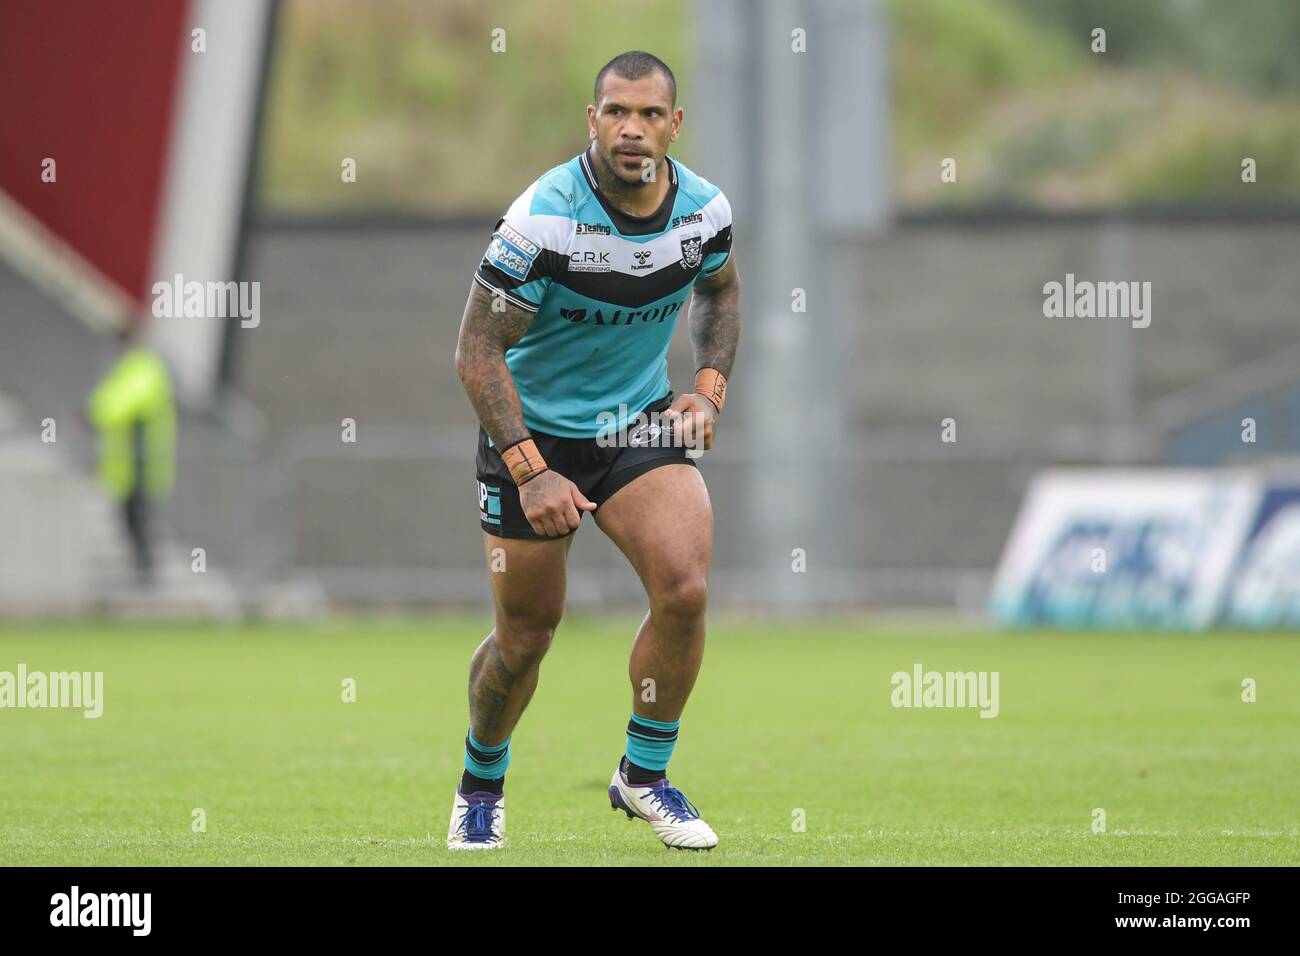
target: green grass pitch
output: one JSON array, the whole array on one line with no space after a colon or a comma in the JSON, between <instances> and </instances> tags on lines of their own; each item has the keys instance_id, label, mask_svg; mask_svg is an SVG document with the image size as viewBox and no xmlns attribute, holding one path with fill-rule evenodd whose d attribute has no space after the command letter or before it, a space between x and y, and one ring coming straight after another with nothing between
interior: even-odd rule
<instances>
[{"instance_id":1,"label":"green grass pitch","mask_svg":"<svg viewBox=\"0 0 1300 956\"><path fill-rule=\"evenodd\" d=\"M670 773L721 836L711 854L664 849L645 824L610 810L605 789L622 748L630 701L625 667L636 619L621 615L566 619L544 664L538 692L512 740L506 848L491 853L449 854L443 841L462 756L467 664L488 623L473 616L234 626L102 624L0 625L0 670L104 671L104 715L96 720L68 710L0 710L0 863L12 865L399 865L606 864L617 865L837 864L1292 865L1300 862L1300 640L1296 635L1016 634L903 627L851 619L810 622L716 617ZM890 705L890 676L919 662L928 670L999 671L1000 714L984 720L973 710L897 709ZM1242 702L1241 681L1257 681L1257 702ZM357 701L342 701L343 679L356 680ZM1094 807L1106 811L1106 832L1093 833ZM206 832L191 829L194 809L206 814Z\"/></svg>"}]
</instances>

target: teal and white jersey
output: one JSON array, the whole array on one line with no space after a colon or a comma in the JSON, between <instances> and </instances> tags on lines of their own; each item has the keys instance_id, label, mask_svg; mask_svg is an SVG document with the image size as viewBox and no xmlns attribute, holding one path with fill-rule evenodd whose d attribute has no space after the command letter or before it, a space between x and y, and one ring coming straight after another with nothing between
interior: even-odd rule
<instances>
[{"instance_id":1,"label":"teal and white jersey","mask_svg":"<svg viewBox=\"0 0 1300 956\"><path fill-rule=\"evenodd\" d=\"M531 430L568 438L594 437L617 416L618 424L670 391L666 352L678 317L698 277L712 275L724 267L731 250L731 209L720 189L668 158L670 187L658 212L639 219L618 211L598 190L587 152L541 175L510 207L498 224L474 280L519 307L537 313L527 331L505 357L521 398L525 423Z\"/></svg>"}]
</instances>

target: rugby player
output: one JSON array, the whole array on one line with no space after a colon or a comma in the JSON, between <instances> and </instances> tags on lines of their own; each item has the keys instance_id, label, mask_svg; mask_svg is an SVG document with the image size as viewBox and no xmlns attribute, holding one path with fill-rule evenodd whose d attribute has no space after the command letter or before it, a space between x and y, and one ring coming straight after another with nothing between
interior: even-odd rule
<instances>
[{"instance_id":1,"label":"rugby player","mask_svg":"<svg viewBox=\"0 0 1300 956\"><path fill-rule=\"evenodd\" d=\"M565 608L567 554L584 512L623 551L643 584L650 608L633 641L629 667L632 706L624 752L607 790L612 808L646 821L666 846L710 850L719 838L666 774L684 709L701 666L712 537L711 501L693 457L711 446L737 349L740 328L738 275L731 247L731 206L718 188L667 156L684 119L670 67L646 52L618 55L599 71L587 115L590 144L584 152L537 178L500 219L474 278L461 326L456 357L458 372L480 422L476 464L481 526L494 601L495 626L472 657L463 774L455 796L447 841L451 849L489 849L503 845L505 817L504 778L511 759L510 737L538 683L539 668ZM687 303L696 374L692 390L676 396L670 389L666 355L676 322Z\"/></svg>"}]
</instances>

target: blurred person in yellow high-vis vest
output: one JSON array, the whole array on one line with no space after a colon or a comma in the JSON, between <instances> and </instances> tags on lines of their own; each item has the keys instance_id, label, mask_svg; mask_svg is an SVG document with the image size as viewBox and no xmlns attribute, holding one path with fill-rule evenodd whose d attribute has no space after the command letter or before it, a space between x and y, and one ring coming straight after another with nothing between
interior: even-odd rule
<instances>
[{"instance_id":1,"label":"blurred person in yellow high-vis vest","mask_svg":"<svg viewBox=\"0 0 1300 956\"><path fill-rule=\"evenodd\" d=\"M169 374L159 355L137 343L134 329L118 336L123 351L89 397L87 413L99 436L98 476L106 492L120 505L133 552L138 579L144 584L152 581L153 563L148 516L149 502L164 499L174 486L175 469L176 414Z\"/></svg>"}]
</instances>

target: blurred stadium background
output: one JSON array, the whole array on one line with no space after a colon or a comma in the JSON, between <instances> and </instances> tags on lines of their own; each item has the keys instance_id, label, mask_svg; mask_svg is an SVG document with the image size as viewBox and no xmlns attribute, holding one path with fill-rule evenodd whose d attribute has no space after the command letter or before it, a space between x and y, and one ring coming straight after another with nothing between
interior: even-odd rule
<instances>
[{"instance_id":1,"label":"blurred stadium background","mask_svg":"<svg viewBox=\"0 0 1300 956\"><path fill-rule=\"evenodd\" d=\"M471 481L474 420L451 361L470 275L502 210L540 171L573 155L585 141L583 114L596 68L622 49L651 49L676 69L686 116L678 157L725 189L735 209L747 328L720 444L702 461L717 511L713 606L799 610L906 607L983 614L1004 548L1033 478L1051 467L1128 469L1064 524L1160 486L1160 468L1185 467L1213 498L1225 465L1252 469L1233 529L1206 529L1195 489L1175 513L1134 506L1132 521L1171 520L1196 530L1151 546L1094 524L1082 538L1129 550L1127 592L1190 586L1180 570L1214 546L1228 565L1210 587L1221 601L1235 557L1270 494L1270 513L1286 510L1288 464L1300 439L1300 10L1284 0L1151 0L810 0L797 4L651 0L631 6L399 0L140 0L129 7L54 0L0 10L0 614L305 615L336 607L481 606L488 599ZM160 582L150 591L131 588L126 547L93 473L95 435L80 413L105 363L112 330L136 322L173 369L181 408L178 480L159 518ZM1066 277L1152 282L1152 323L1044 318L1043 285ZM260 282L260 320L151 317L152 284L173 277ZM573 549L569 604L598 607L640 604L640 587L611 544L589 526ZM1265 624L1293 624L1300 592L1300 542L1274 542ZM1008 586L1054 586L1039 554ZM676 383L692 373L684 332L670 357ZM1184 625L1184 610L1146 607L1140 622ZM1040 599L1047 619L1086 621L1076 589L1063 617ZM1107 52L1091 51L1094 27L1107 29ZM806 54L792 54L793 29L806 29ZM342 420L356 420L357 442L340 441ZM1256 441L1242 442L1242 418L1257 422ZM947 157L956 158L957 182L940 180ZM205 550L206 573L192 572L193 549ZM57 159L57 181L42 180L45 158ZM791 310L793 289L806 291L807 311ZM1257 163L1257 182L1242 182L1246 157Z\"/></svg>"},{"instance_id":2,"label":"blurred stadium background","mask_svg":"<svg viewBox=\"0 0 1300 956\"><path fill-rule=\"evenodd\" d=\"M454 0L46 0L0 4L0 705L0 864L468 864L440 850L445 791L461 771L467 658L490 624L471 452L476 423L453 369L457 329L473 272L504 207L543 171L580 150L594 72L618 51L647 48L674 66L687 119L675 155L726 191L735 211L745 330L719 443L701 461L717 514L709 648L672 771L724 837L717 853L685 861L609 811L604 777L624 741L628 689L621 676L643 598L631 569L589 521L573 547L566 618L514 744L511 849L493 863L1293 865L1300 859L1295 794L1300 786L1300 467L1300 6L1290 0L648 0L635 4ZM137 586L118 507L96 480L97 435L84 413L129 325L170 367L179 405L176 483L156 516L156 585ZM1044 285L1079 280L1151 282L1151 322L1046 317ZM961 708L899 708L890 686L918 670L1002 677L998 720ZM257 282L257 320L156 315L155 282ZM101 720L8 700L24 671L105 676ZM684 329L669 358L678 387L694 372Z\"/></svg>"}]
</instances>

